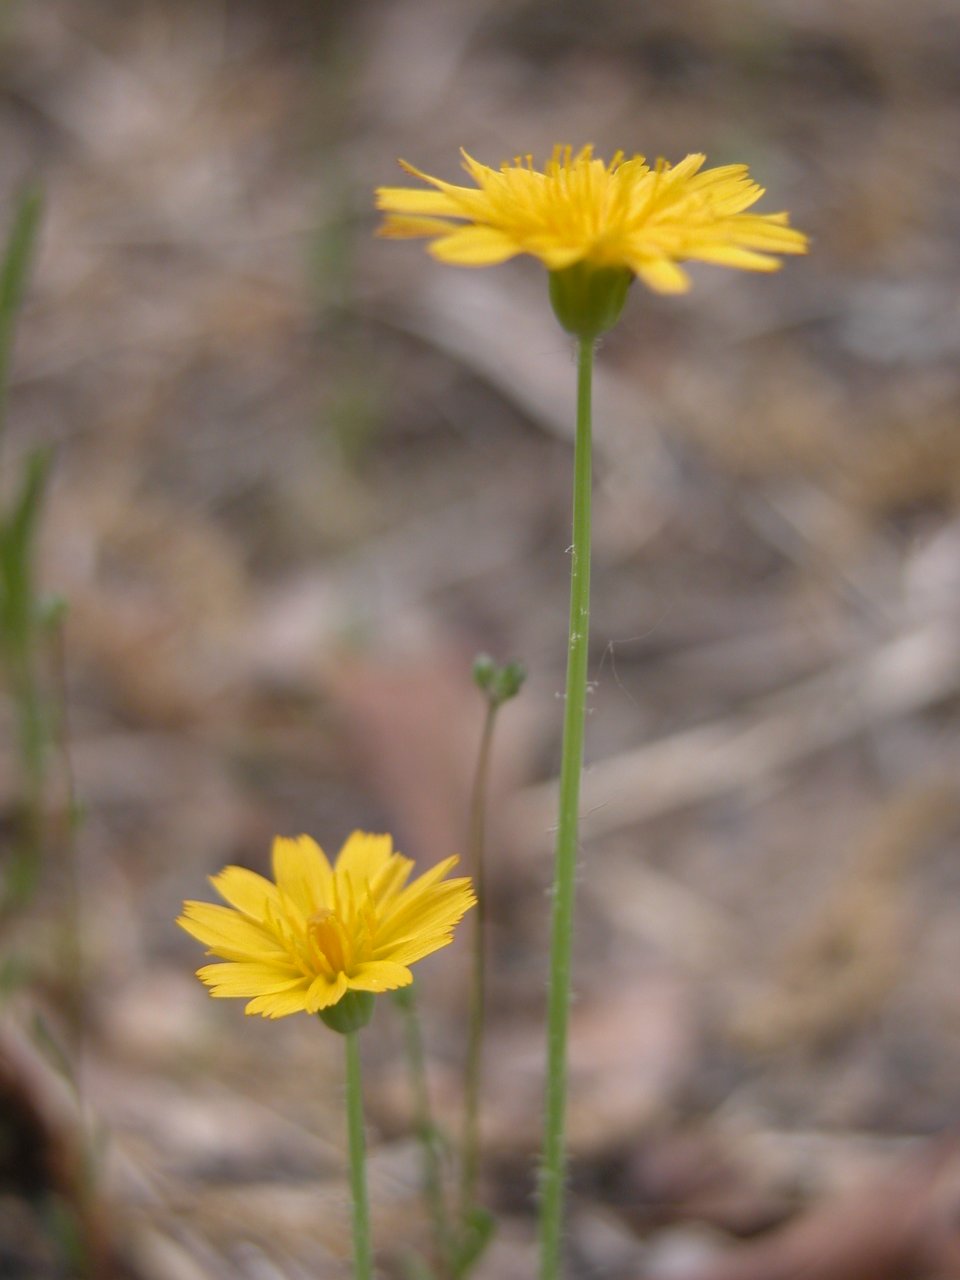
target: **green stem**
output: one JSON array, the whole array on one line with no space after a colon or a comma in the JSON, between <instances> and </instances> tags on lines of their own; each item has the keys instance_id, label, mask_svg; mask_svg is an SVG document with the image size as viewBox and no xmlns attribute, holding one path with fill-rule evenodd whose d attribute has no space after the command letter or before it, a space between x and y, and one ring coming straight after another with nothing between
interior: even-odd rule
<instances>
[{"instance_id":1,"label":"green stem","mask_svg":"<svg viewBox=\"0 0 960 1280\"><path fill-rule=\"evenodd\" d=\"M469 846L471 858L470 867L477 899L477 905L473 923L473 945L468 1038L464 1086L464 1115L461 1153L460 1218L465 1222L475 1202L478 1177L480 1149L479 1118L486 989L485 939L487 914L485 864L485 811L493 731L499 703L491 697L488 701L478 753L471 800Z\"/></svg>"},{"instance_id":2,"label":"green stem","mask_svg":"<svg viewBox=\"0 0 960 1280\"><path fill-rule=\"evenodd\" d=\"M19 754L25 779L29 803L40 803L45 775L45 757L48 737L46 721L34 655L26 649L11 665L11 684L18 713L18 732ZM33 634L28 637L29 642L36 643Z\"/></svg>"},{"instance_id":3,"label":"green stem","mask_svg":"<svg viewBox=\"0 0 960 1280\"><path fill-rule=\"evenodd\" d=\"M15 330L27 284L40 220L42 199L38 188L28 188L21 193L0 266L0 444L2 444L6 425L8 380Z\"/></svg>"},{"instance_id":4,"label":"green stem","mask_svg":"<svg viewBox=\"0 0 960 1280\"><path fill-rule=\"evenodd\" d=\"M11 654L7 663L10 688L18 717L18 750L22 779L22 806L13 855L8 861L0 887L0 917L8 910L20 907L34 895L40 878L46 821L45 802L45 726L44 711L31 653Z\"/></svg>"},{"instance_id":5,"label":"green stem","mask_svg":"<svg viewBox=\"0 0 960 1280\"><path fill-rule=\"evenodd\" d=\"M68 694L65 619L61 612L51 624L51 637L55 687L56 714L55 725L58 752L62 763L65 798L65 828L62 835L65 906L65 920L62 935L64 986L67 1002L68 1024L73 1036L73 1056L78 1068L78 1090L82 1082L81 1068L85 1044L85 957L82 944L80 879L77 840L81 819L73 760Z\"/></svg>"},{"instance_id":6,"label":"green stem","mask_svg":"<svg viewBox=\"0 0 960 1280\"><path fill-rule=\"evenodd\" d=\"M445 1263L450 1251L451 1241L438 1145L438 1137L430 1102L423 1041L413 988L409 986L394 992L394 1002L401 1009L404 1025L406 1048L414 1099L416 1129L422 1152L424 1193L432 1223L437 1263Z\"/></svg>"},{"instance_id":7,"label":"green stem","mask_svg":"<svg viewBox=\"0 0 960 1280\"><path fill-rule=\"evenodd\" d=\"M344 1037L346 1044L346 1086L351 1186L353 1210L354 1280L372 1280L372 1259L368 1197L367 1193L363 1105L358 1031L349 1031Z\"/></svg>"},{"instance_id":8,"label":"green stem","mask_svg":"<svg viewBox=\"0 0 960 1280\"><path fill-rule=\"evenodd\" d=\"M567 1079L567 1040L569 1013L573 914L578 838L580 778L582 770L589 632L591 493L591 424L593 341L581 338L578 347L577 411L574 476L569 640L553 894L544 1143L540 1190L541 1280L557 1280L560 1270L566 1162L565 1137Z\"/></svg>"}]
</instances>

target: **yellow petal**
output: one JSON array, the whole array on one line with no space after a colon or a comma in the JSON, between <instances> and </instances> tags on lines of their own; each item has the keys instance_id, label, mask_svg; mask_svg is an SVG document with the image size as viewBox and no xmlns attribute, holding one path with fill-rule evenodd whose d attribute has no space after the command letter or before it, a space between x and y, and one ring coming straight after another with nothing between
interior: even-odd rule
<instances>
[{"instance_id":1,"label":"yellow petal","mask_svg":"<svg viewBox=\"0 0 960 1280\"><path fill-rule=\"evenodd\" d=\"M324 975L319 975L312 981L306 994L305 1005L307 1012L314 1013L335 1004L341 999L348 989L348 983L344 974L340 973L331 979Z\"/></svg>"},{"instance_id":2,"label":"yellow petal","mask_svg":"<svg viewBox=\"0 0 960 1280\"><path fill-rule=\"evenodd\" d=\"M653 291L665 294L679 294L687 291L690 286L689 275L673 262L665 257L631 264L637 276Z\"/></svg>"},{"instance_id":3,"label":"yellow petal","mask_svg":"<svg viewBox=\"0 0 960 1280\"><path fill-rule=\"evenodd\" d=\"M204 983L213 989L213 995L228 997L249 997L289 990L298 985L303 985L303 975L288 968L284 969L278 966L258 963L242 963L227 962L203 966L196 974Z\"/></svg>"},{"instance_id":4,"label":"yellow petal","mask_svg":"<svg viewBox=\"0 0 960 1280\"><path fill-rule=\"evenodd\" d=\"M428 933L417 933L412 936L396 942L389 946L377 951L375 962L387 961L405 966L409 966L451 943L453 939L454 920L449 928Z\"/></svg>"},{"instance_id":5,"label":"yellow petal","mask_svg":"<svg viewBox=\"0 0 960 1280\"><path fill-rule=\"evenodd\" d=\"M491 180L497 178L497 171L475 160L465 149L461 147L460 152L463 166L479 187L483 187Z\"/></svg>"},{"instance_id":6,"label":"yellow petal","mask_svg":"<svg viewBox=\"0 0 960 1280\"><path fill-rule=\"evenodd\" d=\"M336 871L339 875L346 875L355 886L373 881L389 864L393 854L392 839L391 835L378 835L356 831L350 835L338 854L336 861Z\"/></svg>"},{"instance_id":7,"label":"yellow petal","mask_svg":"<svg viewBox=\"0 0 960 1280\"><path fill-rule=\"evenodd\" d=\"M689 180L695 177L706 161L706 156L702 153L691 153L675 165L665 164L663 172L674 183L684 180Z\"/></svg>"},{"instance_id":8,"label":"yellow petal","mask_svg":"<svg viewBox=\"0 0 960 1280\"><path fill-rule=\"evenodd\" d=\"M332 870L324 852L310 837L302 835L295 839L277 837L274 842L272 858L275 881L280 892L290 898L305 918L319 909L332 906Z\"/></svg>"},{"instance_id":9,"label":"yellow petal","mask_svg":"<svg viewBox=\"0 0 960 1280\"><path fill-rule=\"evenodd\" d=\"M490 210L489 194L484 190L477 190L449 183L420 171L402 159L399 164L409 174L427 183L443 194L451 203L452 207L456 209L456 215L473 218L482 221ZM490 171L492 182L500 176Z\"/></svg>"},{"instance_id":10,"label":"yellow petal","mask_svg":"<svg viewBox=\"0 0 960 1280\"><path fill-rule=\"evenodd\" d=\"M428 174L401 158L398 162L400 167L411 176L427 183L438 190L455 195L465 192L469 194L469 189L457 186Z\"/></svg>"},{"instance_id":11,"label":"yellow petal","mask_svg":"<svg viewBox=\"0 0 960 1280\"><path fill-rule=\"evenodd\" d=\"M410 937L452 927L476 901L469 879L459 879L434 888L429 894L398 900L398 906L386 913L376 936L377 954L382 955L380 947L397 943Z\"/></svg>"},{"instance_id":12,"label":"yellow petal","mask_svg":"<svg viewBox=\"0 0 960 1280\"><path fill-rule=\"evenodd\" d=\"M756 203L764 193L763 189L755 184L743 183L729 190L723 189L711 195L711 208L713 215L718 218L735 217Z\"/></svg>"},{"instance_id":13,"label":"yellow petal","mask_svg":"<svg viewBox=\"0 0 960 1280\"><path fill-rule=\"evenodd\" d=\"M261 995L249 1001L244 1010L245 1014L252 1015L259 1014L268 1018L274 1019L301 1012L306 1012L305 997L305 990L298 990L267 995Z\"/></svg>"},{"instance_id":14,"label":"yellow petal","mask_svg":"<svg viewBox=\"0 0 960 1280\"><path fill-rule=\"evenodd\" d=\"M421 874L409 885L406 891L411 896L416 893L421 893L442 881L451 870L458 866L461 860L459 854L454 854L436 864L428 871Z\"/></svg>"},{"instance_id":15,"label":"yellow petal","mask_svg":"<svg viewBox=\"0 0 960 1280\"><path fill-rule=\"evenodd\" d=\"M585 258L584 246L580 245L570 246L559 245L544 236L534 236L525 241L524 250L541 260L549 271L555 271L562 270Z\"/></svg>"},{"instance_id":16,"label":"yellow petal","mask_svg":"<svg viewBox=\"0 0 960 1280\"><path fill-rule=\"evenodd\" d=\"M429 244L429 252L438 260L456 265L477 267L501 263L522 252L521 246L507 234L494 228L483 226L468 226L452 232Z\"/></svg>"},{"instance_id":17,"label":"yellow petal","mask_svg":"<svg viewBox=\"0 0 960 1280\"><path fill-rule=\"evenodd\" d=\"M808 239L804 234L786 224L786 215L771 215L767 217L745 217L737 220L736 225L730 229L730 237L737 243L753 248L779 253L806 253L808 249Z\"/></svg>"},{"instance_id":18,"label":"yellow petal","mask_svg":"<svg viewBox=\"0 0 960 1280\"><path fill-rule=\"evenodd\" d=\"M435 190L426 191L415 188L389 188L383 187L376 190L376 207L385 212L398 214L463 216L456 201L447 193Z\"/></svg>"},{"instance_id":19,"label":"yellow petal","mask_svg":"<svg viewBox=\"0 0 960 1280\"><path fill-rule=\"evenodd\" d=\"M388 215L377 231L377 235L382 238L395 238L393 239L428 237L447 234L452 230L457 228L458 224L435 218L394 215Z\"/></svg>"},{"instance_id":20,"label":"yellow petal","mask_svg":"<svg viewBox=\"0 0 960 1280\"><path fill-rule=\"evenodd\" d=\"M264 877L248 869L235 866L227 866L217 875L210 878L210 882L220 895L233 907L256 920L261 920L265 918L267 905L277 901L277 891L275 886Z\"/></svg>"},{"instance_id":21,"label":"yellow petal","mask_svg":"<svg viewBox=\"0 0 960 1280\"><path fill-rule=\"evenodd\" d=\"M702 172L698 172L690 181L691 188L700 190L712 186L749 179L749 167L744 164L736 163L727 165L716 166Z\"/></svg>"},{"instance_id":22,"label":"yellow petal","mask_svg":"<svg viewBox=\"0 0 960 1280\"><path fill-rule=\"evenodd\" d=\"M375 993L398 989L412 983L413 975L405 965L385 960L376 960L361 965L347 978L347 984L350 989L370 991Z\"/></svg>"},{"instance_id":23,"label":"yellow petal","mask_svg":"<svg viewBox=\"0 0 960 1280\"><path fill-rule=\"evenodd\" d=\"M381 905L395 898L401 893L414 865L413 860L396 853L394 853L387 863L370 879L370 894L377 903Z\"/></svg>"},{"instance_id":24,"label":"yellow petal","mask_svg":"<svg viewBox=\"0 0 960 1280\"><path fill-rule=\"evenodd\" d=\"M459 858L452 858L443 862L426 874L418 878L393 899L384 903L381 929L392 930L396 922L411 916L419 917L433 905L465 890L472 894L469 879L461 877L443 884L439 883L448 870L458 862Z\"/></svg>"},{"instance_id":25,"label":"yellow petal","mask_svg":"<svg viewBox=\"0 0 960 1280\"><path fill-rule=\"evenodd\" d=\"M268 931L231 908L195 901L186 901L181 915L176 923L187 932L225 959L240 960L254 958L265 960L284 957L276 939Z\"/></svg>"},{"instance_id":26,"label":"yellow petal","mask_svg":"<svg viewBox=\"0 0 960 1280\"><path fill-rule=\"evenodd\" d=\"M701 261L747 270L770 272L779 270L782 264L779 260L735 245L721 243L717 244L708 244L690 247L690 256Z\"/></svg>"}]
</instances>

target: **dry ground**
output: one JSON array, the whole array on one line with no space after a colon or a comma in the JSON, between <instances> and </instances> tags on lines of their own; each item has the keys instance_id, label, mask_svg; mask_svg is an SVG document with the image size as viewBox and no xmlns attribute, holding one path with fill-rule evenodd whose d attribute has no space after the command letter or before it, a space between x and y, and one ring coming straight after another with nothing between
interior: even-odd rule
<instances>
[{"instance_id":1,"label":"dry ground","mask_svg":"<svg viewBox=\"0 0 960 1280\"><path fill-rule=\"evenodd\" d=\"M599 357L594 638L573 1046L571 1276L882 1276L956 1275L957 1114L960 1103L960 864L957 860L960 661L960 14L952 0L747 0L577 4L572 0L357 0L353 4L48 0L5 6L0 54L0 189L7 209L25 177L39 177L47 198L41 251L17 349L4 468L41 440L58 448L44 535L43 584L67 597L68 752L85 815L74 849L53 840L41 896L3 943L34 975L5 1008L1 1043L0 1277L71 1276L51 1188L76 1198L77 1104L34 1030L38 1012L80 1068L84 1140L95 1171L83 1211L98 1274L142 1280L339 1277L348 1258L338 1043L303 1018L268 1025L208 999L192 976L198 948L171 924L181 902L228 860L263 869L273 833L309 831L333 850L354 826L392 830L402 848L427 863L461 845L481 711L468 671L478 649L526 661L529 685L502 717L492 823L493 906L487 1196L505 1222L481 1276L530 1276L552 809L564 643L573 362L531 263L478 273L439 268L416 246L375 241L371 187L396 180L396 156L453 178L461 145L490 164L561 141L749 164L814 245L772 279L702 268L684 299L635 295ZM396 1022L385 1005L366 1040L376 1229L390 1275L422 1236L415 1153ZM438 1109L455 1123L463 1039L464 953L456 948L425 966L421 989ZM79 869L82 970L63 968L70 857ZM0 801L15 806L15 761L3 748Z\"/></svg>"}]
</instances>

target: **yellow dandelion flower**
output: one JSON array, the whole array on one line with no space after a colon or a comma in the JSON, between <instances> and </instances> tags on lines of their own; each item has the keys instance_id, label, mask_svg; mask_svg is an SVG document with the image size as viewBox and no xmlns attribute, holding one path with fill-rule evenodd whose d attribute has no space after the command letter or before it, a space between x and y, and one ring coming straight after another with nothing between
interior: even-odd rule
<instances>
[{"instance_id":1,"label":"yellow dandelion flower","mask_svg":"<svg viewBox=\"0 0 960 1280\"><path fill-rule=\"evenodd\" d=\"M582 265L594 272L610 272L625 276L622 294L634 276L660 294L686 291L691 281L679 262L697 260L754 271L774 271L782 264L776 255L806 253L807 237L790 226L787 213L757 214L747 212L765 192L750 176L746 164L704 169L705 155L693 153L674 166L661 159L651 168L642 156L617 152L608 164L594 157L589 145L574 155L570 147L557 146L543 173L536 170L529 156L492 170L463 152L463 164L477 188L458 186L423 173L401 160L403 169L432 189L383 187L376 192L377 207L387 214L378 234L395 238L430 237L429 252L439 261L472 267L495 265L523 253L539 258L552 274Z\"/></svg>"},{"instance_id":2,"label":"yellow dandelion flower","mask_svg":"<svg viewBox=\"0 0 960 1280\"><path fill-rule=\"evenodd\" d=\"M177 923L224 962L204 966L196 973L216 997L248 998L245 1013L277 1018L303 1011L311 1014L329 1012L350 993L379 993L406 986L413 980L409 965L451 942L454 926L476 901L469 878L444 879L459 859L452 856L407 884L414 862L393 850L391 836L354 832L345 843L333 866L311 837L277 838L273 846L273 881L242 867L228 866L210 881L229 906L188 900Z\"/></svg>"}]
</instances>

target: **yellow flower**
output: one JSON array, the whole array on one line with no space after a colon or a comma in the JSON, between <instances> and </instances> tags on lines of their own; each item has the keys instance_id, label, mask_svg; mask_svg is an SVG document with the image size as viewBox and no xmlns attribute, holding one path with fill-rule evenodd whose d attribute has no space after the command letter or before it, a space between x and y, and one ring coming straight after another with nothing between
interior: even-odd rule
<instances>
[{"instance_id":1,"label":"yellow flower","mask_svg":"<svg viewBox=\"0 0 960 1280\"><path fill-rule=\"evenodd\" d=\"M403 169L433 189L379 188L376 205L387 214L379 234L390 238L432 237L429 251L440 261L465 266L491 266L523 253L539 258L553 274L582 263L595 270L625 271L659 293L684 292L691 282L678 263L695 259L748 270L775 271L781 264L775 255L805 253L808 238L790 226L787 213L746 213L764 193L741 164L703 170L705 156L693 153L674 166L660 159L652 169L639 154L627 159L619 151L607 165L587 146L574 156L571 148L557 146L543 173L534 169L531 157L519 158L495 171L463 153L463 164L477 188L457 186L428 175L401 161Z\"/></svg>"},{"instance_id":2,"label":"yellow flower","mask_svg":"<svg viewBox=\"0 0 960 1280\"><path fill-rule=\"evenodd\" d=\"M277 1018L302 1011L312 1014L331 1009L350 992L379 993L408 985L413 980L409 965L451 942L454 926L476 901L469 878L444 879L459 860L453 856L407 884L414 862L393 850L391 836L354 832L345 843L332 867L320 847L309 837L276 838L273 847L273 881L242 867L228 866L210 881L229 906L188 900L177 923L225 962L203 966L197 974L215 997L249 998L245 1013Z\"/></svg>"}]
</instances>

